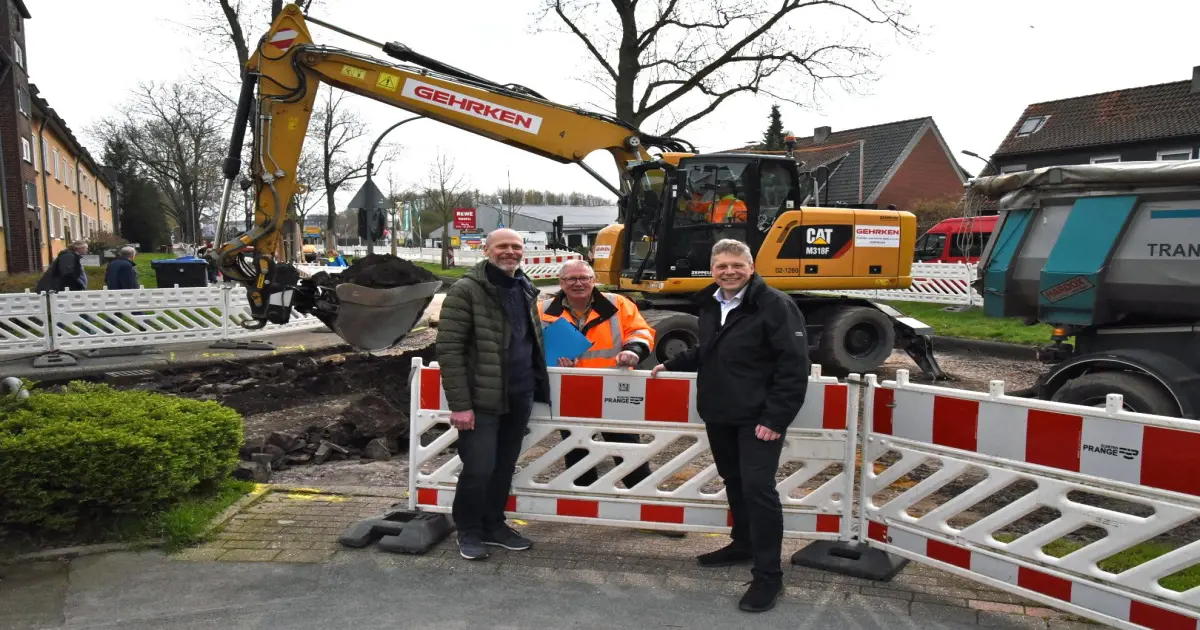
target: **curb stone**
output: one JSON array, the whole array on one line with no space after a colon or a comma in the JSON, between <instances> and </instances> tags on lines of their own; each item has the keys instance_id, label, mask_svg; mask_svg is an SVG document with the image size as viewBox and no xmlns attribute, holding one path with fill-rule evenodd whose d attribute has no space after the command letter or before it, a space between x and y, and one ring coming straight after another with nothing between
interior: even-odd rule
<instances>
[{"instance_id":1,"label":"curb stone","mask_svg":"<svg viewBox=\"0 0 1200 630\"><path fill-rule=\"evenodd\" d=\"M1020 360L1037 361L1037 348L1033 346L993 341L940 336L934 335L932 339L935 353L940 349L948 349L979 353L1001 358Z\"/></svg>"}]
</instances>

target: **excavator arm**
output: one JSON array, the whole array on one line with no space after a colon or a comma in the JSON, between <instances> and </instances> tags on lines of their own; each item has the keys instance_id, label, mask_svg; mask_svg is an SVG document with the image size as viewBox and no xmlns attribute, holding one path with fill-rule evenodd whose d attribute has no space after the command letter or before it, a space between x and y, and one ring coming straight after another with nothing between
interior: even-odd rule
<instances>
[{"instance_id":1,"label":"excavator arm","mask_svg":"<svg viewBox=\"0 0 1200 630\"><path fill-rule=\"evenodd\" d=\"M282 229L290 199L297 193L297 168L319 84L325 83L563 163L577 163L618 194L630 190L630 169L643 173L652 162L644 144L679 152L690 148L680 141L642 136L634 127L614 118L557 104L524 87L495 83L418 54L399 43L380 44L304 15L296 4L285 6L257 47L246 69L232 138L223 169L226 181L217 232L221 239L232 188L240 172L245 131L252 134L248 184L254 188L254 225L210 254L227 279L246 285L252 318L245 326L258 329L267 323L286 323L293 309L316 314L353 345L364 347L402 339L407 330L378 334L369 342L349 338L349 321L336 326L336 319L346 319L349 298L360 307L354 324L380 321L367 311L394 308L398 298L360 287L339 286L336 292L313 285L279 257ZM308 26L311 21L378 47L398 62L382 61L347 50L314 44ZM583 159L596 150L607 150L623 175L619 190L583 164ZM411 301L427 303L429 299L417 296Z\"/></svg>"}]
</instances>

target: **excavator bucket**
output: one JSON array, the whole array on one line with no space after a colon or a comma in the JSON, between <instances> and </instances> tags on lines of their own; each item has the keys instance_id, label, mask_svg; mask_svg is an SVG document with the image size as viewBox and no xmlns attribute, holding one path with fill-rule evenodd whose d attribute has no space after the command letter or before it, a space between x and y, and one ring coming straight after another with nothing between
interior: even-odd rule
<instances>
[{"instance_id":1,"label":"excavator bucket","mask_svg":"<svg viewBox=\"0 0 1200 630\"><path fill-rule=\"evenodd\" d=\"M377 289L349 283L339 284L335 290L339 303L338 314L332 326L334 332L352 346L369 351L379 351L395 346L407 336L419 320L442 283L438 281L385 289Z\"/></svg>"}]
</instances>

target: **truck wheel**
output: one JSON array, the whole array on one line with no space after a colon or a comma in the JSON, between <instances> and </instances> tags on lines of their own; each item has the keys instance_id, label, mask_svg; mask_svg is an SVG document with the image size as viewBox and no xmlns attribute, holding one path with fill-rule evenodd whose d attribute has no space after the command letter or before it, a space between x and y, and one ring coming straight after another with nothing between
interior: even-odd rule
<instances>
[{"instance_id":1,"label":"truck wheel","mask_svg":"<svg viewBox=\"0 0 1200 630\"><path fill-rule=\"evenodd\" d=\"M672 357L697 345L699 335L698 318L691 314L666 311L647 310L642 315L655 330L655 351L638 367L648 369L663 362Z\"/></svg>"},{"instance_id":2,"label":"truck wheel","mask_svg":"<svg viewBox=\"0 0 1200 630\"><path fill-rule=\"evenodd\" d=\"M1105 407L1107 394L1119 394L1123 396L1125 409L1133 412L1175 417L1180 417L1181 413L1177 404L1170 395L1157 381L1143 374L1121 371L1104 371L1085 374L1068 381L1053 394L1051 401L1097 407Z\"/></svg>"},{"instance_id":3,"label":"truck wheel","mask_svg":"<svg viewBox=\"0 0 1200 630\"><path fill-rule=\"evenodd\" d=\"M890 356L895 343L895 332L891 320L883 312L867 307L855 306L827 309L818 315L823 329L813 354L813 361L820 364L825 372L841 375L852 373L866 373L878 369Z\"/></svg>"}]
</instances>

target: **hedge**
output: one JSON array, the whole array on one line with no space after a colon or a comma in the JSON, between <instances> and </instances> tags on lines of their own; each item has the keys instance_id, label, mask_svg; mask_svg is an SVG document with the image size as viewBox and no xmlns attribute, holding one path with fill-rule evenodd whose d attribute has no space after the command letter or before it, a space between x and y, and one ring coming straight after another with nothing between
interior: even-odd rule
<instances>
[{"instance_id":1,"label":"hedge","mask_svg":"<svg viewBox=\"0 0 1200 630\"><path fill-rule=\"evenodd\" d=\"M116 390L104 385L71 383L59 393L36 392L24 401L12 396L0 397L0 524L29 526L54 531L72 530L83 521L150 512L179 499L201 483L227 476L237 464L237 454L243 438L241 418L237 412L219 404L154 393Z\"/></svg>"}]
</instances>

